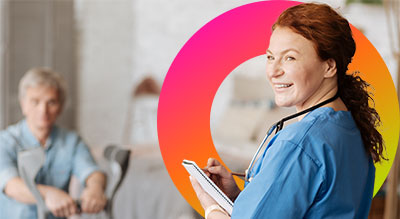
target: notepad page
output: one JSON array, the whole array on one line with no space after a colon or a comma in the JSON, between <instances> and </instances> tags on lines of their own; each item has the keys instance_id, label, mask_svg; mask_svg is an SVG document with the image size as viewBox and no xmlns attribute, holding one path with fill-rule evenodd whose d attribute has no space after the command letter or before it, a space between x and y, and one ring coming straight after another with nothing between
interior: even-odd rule
<instances>
[{"instance_id":1,"label":"notepad page","mask_svg":"<svg viewBox=\"0 0 400 219\"><path fill-rule=\"evenodd\" d=\"M194 177L199 183L204 190L223 208L231 215L233 206L232 202L215 184L196 164L196 163L192 161L185 160L182 164L186 169L192 177Z\"/></svg>"}]
</instances>

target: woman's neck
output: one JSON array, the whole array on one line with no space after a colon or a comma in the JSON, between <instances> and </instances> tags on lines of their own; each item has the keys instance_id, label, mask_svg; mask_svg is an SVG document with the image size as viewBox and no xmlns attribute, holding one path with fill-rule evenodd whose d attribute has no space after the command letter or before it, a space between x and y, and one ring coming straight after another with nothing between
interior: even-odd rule
<instances>
[{"instance_id":1,"label":"woman's neck","mask_svg":"<svg viewBox=\"0 0 400 219\"><path fill-rule=\"evenodd\" d=\"M322 102L336 95L337 91L338 93L337 89L332 89L320 97L314 99L314 101L309 101L311 102L302 105L302 107L296 107L297 112L299 112L305 110ZM340 97L320 107L329 107L336 111L348 111L347 107L341 99ZM299 121L304 118L307 114L306 114L299 116L298 119Z\"/></svg>"}]
</instances>

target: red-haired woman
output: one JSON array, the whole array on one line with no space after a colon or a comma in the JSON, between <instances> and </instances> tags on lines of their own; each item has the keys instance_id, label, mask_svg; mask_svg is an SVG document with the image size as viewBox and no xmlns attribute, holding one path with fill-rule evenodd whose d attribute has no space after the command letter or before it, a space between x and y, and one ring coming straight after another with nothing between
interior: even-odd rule
<instances>
[{"instance_id":1,"label":"red-haired woman","mask_svg":"<svg viewBox=\"0 0 400 219\"><path fill-rule=\"evenodd\" d=\"M225 193L234 201L232 218L367 218L373 194L375 171L374 163L383 159L383 140L376 127L380 121L379 114L367 103L371 98L365 87L369 85L355 74L347 74L348 65L354 55L356 47L348 21L325 4L306 3L292 7L284 11L273 26L273 31L267 53L267 76L274 91L276 104L283 107L295 106L298 113L288 118L298 117L298 122L283 128L284 119L276 124L277 134L271 138L255 163L250 165L246 179L245 189L240 191L229 172L215 159L210 158L206 169ZM192 184L206 212L206 218L229 218L228 214L222 210L210 196L203 191L196 180L192 179Z\"/></svg>"}]
</instances>

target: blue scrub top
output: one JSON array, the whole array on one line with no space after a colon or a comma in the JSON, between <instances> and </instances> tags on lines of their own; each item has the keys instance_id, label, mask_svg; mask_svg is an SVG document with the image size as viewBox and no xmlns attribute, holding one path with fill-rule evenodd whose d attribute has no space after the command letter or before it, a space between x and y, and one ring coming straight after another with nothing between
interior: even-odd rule
<instances>
[{"instance_id":1,"label":"blue scrub top","mask_svg":"<svg viewBox=\"0 0 400 219\"><path fill-rule=\"evenodd\" d=\"M46 160L43 166L39 171L35 179L36 184L43 184L53 186L68 192L69 183L72 175L76 176L84 186L86 178L92 173L99 170L87 146L76 133L59 128L54 126L51 131L50 137L47 139L45 151ZM12 135L19 139L24 149L35 147L40 147L40 143L33 135L27 125L26 121L24 120L10 127L6 130L0 132L0 218L21 219L33 219L37 217L36 205L25 204L17 201L7 196L4 192L5 186L10 179L19 176L17 165L17 159L18 147ZM51 215L48 218L56 218Z\"/></svg>"},{"instance_id":2,"label":"blue scrub top","mask_svg":"<svg viewBox=\"0 0 400 219\"><path fill-rule=\"evenodd\" d=\"M335 218L339 219L354 218L367 218L372 200L375 175L375 169L372 159L365 151L360 132L355 123L350 112L346 111L336 111L328 107L323 107L310 112L300 121L286 127L275 135L268 144L268 148L257 161L250 173L254 177L250 183L246 183L245 188L235 200L232 217L241 219L254 218L314 218L318 219L325 218Z\"/></svg>"}]
</instances>

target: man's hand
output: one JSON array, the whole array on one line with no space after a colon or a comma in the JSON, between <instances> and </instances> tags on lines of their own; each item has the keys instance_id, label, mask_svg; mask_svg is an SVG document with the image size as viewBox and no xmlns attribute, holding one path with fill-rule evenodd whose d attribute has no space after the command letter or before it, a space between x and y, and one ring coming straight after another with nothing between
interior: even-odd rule
<instances>
[{"instance_id":1,"label":"man's hand","mask_svg":"<svg viewBox=\"0 0 400 219\"><path fill-rule=\"evenodd\" d=\"M107 199L104 193L105 188L106 184L106 177L103 173L96 171L98 172L94 172L87 178L86 183L86 187L83 191L81 197L81 206L82 212L87 213L97 213L103 210L107 203Z\"/></svg>"},{"instance_id":2,"label":"man's hand","mask_svg":"<svg viewBox=\"0 0 400 219\"><path fill-rule=\"evenodd\" d=\"M107 202L107 199L105 195L104 196L104 191L102 187L93 185L85 188L82 193L81 198L81 207L83 212L88 213L97 213L103 210Z\"/></svg>"},{"instance_id":3,"label":"man's hand","mask_svg":"<svg viewBox=\"0 0 400 219\"><path fill-rule=\"evenodd\" d=\"M62 190L61 190L54 187L46 186L46 190L44 194L44 200L46 205L54 216L59 217L68 217L78 213L78 209L73 199L69 196L70 195Z\"/></svg>"},{"instance_id":4,"label":"man's hand","mask_svg":"<svg viewBox=\"0 0 400 219\"><path fill-rule=\"evenodd\" d=\"M215 159L213 158L209 158L207 164L208 165L204 168L206 171L206 173L221 190L233 201L235 200L241 191L238 187L231 173Z\"/></svg>"}]
</instances>

